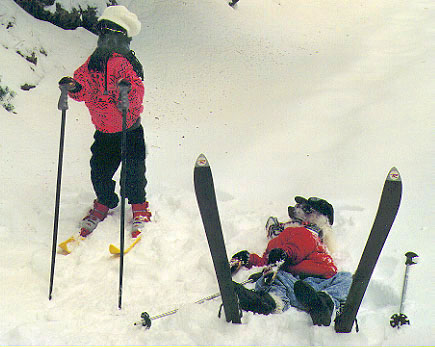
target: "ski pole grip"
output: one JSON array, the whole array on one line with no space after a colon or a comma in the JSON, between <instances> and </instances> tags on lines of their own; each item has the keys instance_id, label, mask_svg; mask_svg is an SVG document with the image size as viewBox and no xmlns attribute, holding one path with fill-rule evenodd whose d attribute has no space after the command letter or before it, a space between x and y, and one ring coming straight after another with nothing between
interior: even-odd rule
<instances>
[{"instance_id":1,"label":"ski pole grip","mask_svg":"<svg viewBox=\"0 0 435 347\"><path fill-rule=\"evenodd\" d=\"M410 265L417 264L417 263L413 261L414 256L415 257L417 257L419 256L415 253L410 251L405 254L406 258L405 265Z\"/></svg>"},{"instance_id":2,"label":"ski pole grip","mask_svg":"<svg viewBox=\"0 0 435 347\"><path fill-rule=\"evenodd\" d=\"M61 91L61 94L59 98L58 105L58 110L67 110L68 108L68 88L67 84L60 84L59 87Z\"/></svg>"}]
</instances>

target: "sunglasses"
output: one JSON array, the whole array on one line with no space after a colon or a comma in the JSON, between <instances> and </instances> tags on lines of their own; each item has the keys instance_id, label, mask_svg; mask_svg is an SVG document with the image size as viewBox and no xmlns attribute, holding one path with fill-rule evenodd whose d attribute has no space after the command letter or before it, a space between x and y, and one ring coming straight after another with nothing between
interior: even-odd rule
<instances>
[{"instance_id":1,"label":"sunglasses","mask_svg":"<svg viewBox=\"0 0 435 347\"><path fill-rule=\"evenodd\" d=\"M314 212L314 210L310 205L301 203L297 203L295 207L301 208L306 214L312 214L310 213Z\"/></svg>"},{"instance_id":2,"label":"sunglasses","mask_svg":"<svg viewBox=\"0 0 435 347\"><path fill-rule=\"evenodd\" d=\"M98 32L101 36L102 35L110 33L118 33L123 35L127 35L127 33L125 31L117 29L111 28L113 27L108 26L108 24L104 23L98 27Z\"/></svg>"}]
</instances>

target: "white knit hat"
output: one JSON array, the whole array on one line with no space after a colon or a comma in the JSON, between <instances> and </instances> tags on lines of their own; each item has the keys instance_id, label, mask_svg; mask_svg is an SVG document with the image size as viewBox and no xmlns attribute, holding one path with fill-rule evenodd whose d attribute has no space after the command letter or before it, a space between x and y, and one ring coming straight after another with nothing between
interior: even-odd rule
<instances>
[{"instance_id":1,"label":"white knit hat","mask_svg":"<svg viewBox=\"0 0 435 347\"><path fill-rule=\"evenodd\" d=\"M105 20L113 22L118 25L126 29L128 37L132 37L137 35L141 29L141 23L135 14L129 11L126 7L121 5L111 6L106 8L103 13L98 19L98 21Z\"/></svg>"}]
</instances>

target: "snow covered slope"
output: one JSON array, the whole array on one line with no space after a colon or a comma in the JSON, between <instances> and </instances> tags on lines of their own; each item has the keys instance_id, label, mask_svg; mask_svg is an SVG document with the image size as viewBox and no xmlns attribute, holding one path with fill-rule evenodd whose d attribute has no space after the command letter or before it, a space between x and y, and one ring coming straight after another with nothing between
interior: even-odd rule
<instances>
[{"instance_id":1,"label":"snow covered slope","mask_svg":"<svg viewBox=\"0 0 435 347\"><path fill-rule=\"evenodd\" d=\"M47 300L60 122L57 80L71 74L93 51L97 38L83 29L68 32L32 18L10 0L3 0L0 10L0 80L18 93L13 101L16 115L0 109L0 236L1 302L0 345L433 345L433 291L427 278L433 278L432 253L434 218L433 187L434 41L433 2L428 0L396 1L240 0L235 10L224 0L177 0L118 1L138 14L144 29L131 45L145 68L145 110L143 116L148 153L147 165L148 197L155 219L140 244L125 258L123 308L117 309L119 259L110 256L107 245L119 242L119 210L115 211L88 240L69 256L57 255L53 299ZM282 315L262 316L245 313L242 326L229 325L217 317L219 300L200 305L187 304L217 291L217 285L193 190L192 176L196 157L204 152L211 163L228 253L232 254L243 249L261 253L267 243L263 225L270 214L284 220L295 195L324 197L335 206L336 257L342 270L354 271L371 227L385 176L393 165L402 175L404 190L401 207L359 312L360 333L336 334L333 327L312 327L308 314L291 309ZM89 176L90 147L94 130L85 106L70 100L68 109L59 239L70 237L94 198ZM389 316L398 312L404 269L404 254L411 249L419 255L419 264L412 268L405 311L413 324L396 331L389 326ZM177 315L156 321L148 332L132 325L144 310L153 315L184 305ZM25 61L16 51L21 47L37 53L37 65ZM38 86L26 92L19 89L25 81ZM235 279L241 281L248 277L249 271L241 271Z\"/></svg>"}]
</instances>

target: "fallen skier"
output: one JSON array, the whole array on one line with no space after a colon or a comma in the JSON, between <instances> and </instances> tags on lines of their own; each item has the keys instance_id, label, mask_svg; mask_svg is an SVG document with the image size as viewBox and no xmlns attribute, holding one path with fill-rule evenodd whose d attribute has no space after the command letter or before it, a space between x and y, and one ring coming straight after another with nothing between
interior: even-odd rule
<instances>
[{"instance_id":1,"label":"fallen skier","mask_svg":"<svg viewBox=\"0 0 435 347\"><path fill-rule=\"evenodd\" d=\"M253 266L264 267L263 271L253 275L256 279L255 290L250 290L233 281L240 305L243 310L261 314L279 313L288 310L291 306L309 312L314 325L329 326L333 312L345 301L352 282L352 274L348 272L338 272L332 257L328 252L327 241L331 235L334 216L333 206L325 200L313 197L308 199L299 196L295 197L296 205L288 207L288 213L291 220L285 223L280 223L276 217L269 217L266 226L269 241L262 257L244 250L237 253L231 258L231 263L248 268Z\"/></svg>"}]
</instances>

